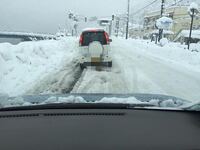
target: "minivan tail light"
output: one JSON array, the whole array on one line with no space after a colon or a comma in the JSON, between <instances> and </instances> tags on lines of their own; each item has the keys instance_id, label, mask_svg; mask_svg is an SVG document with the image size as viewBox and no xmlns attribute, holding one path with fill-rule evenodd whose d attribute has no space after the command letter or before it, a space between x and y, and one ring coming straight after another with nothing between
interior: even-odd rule
<instances>
[{"instance_id":1,"label":"minivan tail light","mask_svg":"<svg viewBox=\"0 0 200 150\"><path fill-rule=\"evenodd\" d=\"M108 45L109 41L109 36L107 32L104 32L104 34L106 38L106 42Z\"/></svg>"},{"instance_id":2,"label":"minivan tail light","mask_svg":"<svg viewBox=\"0 0 200 150\"><path fill-rule=\"evenodd\" d=\"M83 43L83 34L81 34L79 42L80 45L84 44Z\"/></svg>"}]
</instances>

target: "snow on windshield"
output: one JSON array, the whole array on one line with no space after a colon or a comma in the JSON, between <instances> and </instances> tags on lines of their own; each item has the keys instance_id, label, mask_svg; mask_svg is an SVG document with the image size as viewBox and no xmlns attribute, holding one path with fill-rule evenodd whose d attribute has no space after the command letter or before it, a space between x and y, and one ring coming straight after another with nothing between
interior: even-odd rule
<instances>
[{"instance_id":1,"label":"snow on windshield","mask_svg":"<svg viewBox=\"0 0 200 150\"><path fill-rule=\"evenodd\" d=\"M70 104L83 103L94 103L99 104L97 103L102 103L107 104L105 103L122 104L149 104L155 106L153 107L172 108L177 108L177 109L181 106L183 106L190 103L186 102L188 101L178 100L168 99L160 101L159 99L152 99L148 101L143 101L139 100L134 97L121 98L117 97L104 97L99 100L91 101L86 100L82 97L80 96L76 96L70 95L72 96L62 97L56 96L52 96L43 101L39 103L36 104L39 105L49 104L64 103ZM3 95L0 99L0 107L3 108L9 107L24 106L28 106L35 105L34 103L28 102L23 98L21 97L10 98L5 96L3 98Z\"/></svg>"}]
</instances>

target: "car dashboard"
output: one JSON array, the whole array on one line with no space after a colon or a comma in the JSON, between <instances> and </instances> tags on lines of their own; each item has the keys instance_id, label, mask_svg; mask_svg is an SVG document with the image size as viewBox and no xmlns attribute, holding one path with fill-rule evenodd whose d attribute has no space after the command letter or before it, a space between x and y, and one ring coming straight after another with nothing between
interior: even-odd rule
<instances>
[{"instance_id":1,"label":"car dashboard","mask_svg":"<svg viewBox=\"0 0 200 150\"><path fill-rule=\"evenodd\" d=\"M45 110L34 110L26 111L28 110L16 111L0 111L0 149L3 150L61 150L71 149L76 150L82 149L89 150L122 150L145 149L200 149L200 112L186 112L171 110L172 111L143 109L49 109Z\"/></svg>"}]
</instances>

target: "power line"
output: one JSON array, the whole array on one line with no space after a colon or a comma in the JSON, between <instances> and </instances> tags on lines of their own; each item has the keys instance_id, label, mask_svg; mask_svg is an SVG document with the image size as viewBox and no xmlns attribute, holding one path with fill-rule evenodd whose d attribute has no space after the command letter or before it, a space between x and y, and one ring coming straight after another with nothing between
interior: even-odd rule
<instances>
[{"instance_id":1,"label":"power line","mask_svg":"<svg viewBox=\"0 0 200 150\"><path fill-rule=\"evenodd\" d=\"M139 9L130 15L133 16L145 9L152 5L158 1L160 0L155 0L153 1L147 5ZM106 17L111 17L109 16L103 16Z\"/></svg>"},{"instance_id":2,"label":"power line","mask_svg":"<svg viewBox=\"0 0 200 150\"><path fill-rule=\"evenodd\" d=\"M179 3L185 0L180 0L174 4L172 4L165 8L168 8L174 6L175 6Z\"/></svg>"},{"instance_id":3,"label":"power line","mask_svg":"<svg viewBox=\"0 0 200 150\"><path fill-rule=\"evenodd\" d=\"M133 16L137 14L145 9L150 6L157 2L159 0L155 0L153 1L147 5L139 9L130 15L132 15Z\"/></svg>"},{"instance_id":4,"label":"power line","mask_svg":"<svg viewBox=\"0 0 200 150\"><path fill-rule=\"evenodd\" d=\"M153 1L147 5L139 9L130 15L132 16L136 15L140 12L152 5L158 1L160 0L155 0ZM166 7L167 8L172 7L170 6L175 6L179 3L185 0L180 0L174 4L172 4Z\"/></svg>"}]
</instances>

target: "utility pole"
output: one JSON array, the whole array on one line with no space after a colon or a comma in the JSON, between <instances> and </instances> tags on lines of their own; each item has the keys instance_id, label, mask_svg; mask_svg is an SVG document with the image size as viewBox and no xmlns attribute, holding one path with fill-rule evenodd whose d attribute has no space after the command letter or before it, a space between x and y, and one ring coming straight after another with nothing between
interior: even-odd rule
<instances>
[{"instance_id":1,"label":"utility pole","mask_svg":"<svg viewBox=\"0 0 200 150\"><path fill-rule=\"evenodd\" d=\"M109 29L109 36L113 35L112 34L112 30L113 22L115 18L114 14L113 16L112 14L112 19L110 20Z\"/></svg>"},{"instance_id":2,"label":"utility pole","mask_svg":"<svg viewBox=\"0 0 200 150\"><path fill-rule=\"evenodd\" d=\"M164 11L165 7L164 9L165 5L165 0L162 0L161 7L161 17L163 17ZM159 29L159 36L158 40L159 42L162 38L163 33L163 29Z\"/></svg>"},{"instance_id":3,"label":"utility pole","mask_svg":"<svg viewBox=\"0 0 200 150\"><path fill-rule=\"evenodd\" d=\"M129 21L130 7L130 0L128 0L128 4L127 13L127 18L126 31L126 39L128 39L128 36L129 32L128 34L129 30Z\"/></svg>"},{"instance_id":4,"label":"utility pole","mask_svg":"<svg viewBox=\"0 0 200 150\"><path fill-rule=\"evenodd\" d=\"M109 26L109 36L113 35L112 34L112 21L111 19Z\"/></svg>"},{"instance_id":5,"label":"utility pole","mask_svg":"<svg viewBox=\"0 0 200 150\"><path fill-rule=\"evenodd\" d=\"M164 10L165 0L162 0L161 9L161 18L163 16Z\"/></svg>"},{"instance_id":6,"label":"utility pole","mask_svg":"<svg viewBox=\"0 0 200 150\"><path fill-rule=\"evenodd\" d=\"M120 26L120 17L116 17L116 28L115 26L116 30L116 37L118 37L119 30Z\"/></svg>"}]
</instances>

